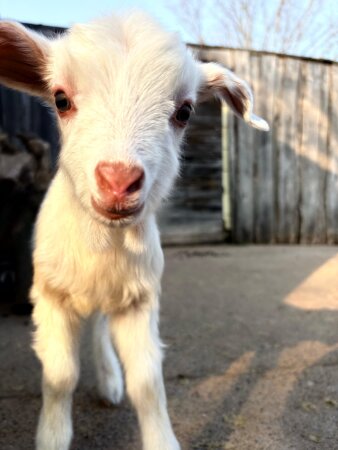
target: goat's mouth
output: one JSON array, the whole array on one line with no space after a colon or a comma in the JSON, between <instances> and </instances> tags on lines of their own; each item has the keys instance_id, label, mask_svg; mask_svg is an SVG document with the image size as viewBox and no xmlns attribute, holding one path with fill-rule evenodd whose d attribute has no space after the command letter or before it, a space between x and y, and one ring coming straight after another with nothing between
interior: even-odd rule
<instances>
[{"instance_id":1,"label":"goat's mouth","mask_svg":"<svg viewBox=\"0 0 338 450\"><path fill-rule=\"evenodd\" d=\"M92 205L95 211L102 216L110 220L115 221L126 219L139 214L143 209L144 205L143 203L134 207L122 209L123 208L119 209L115 207L111 207L111 208L101 205L92 197L91 200Z\"/></svg>"}]
</instances>

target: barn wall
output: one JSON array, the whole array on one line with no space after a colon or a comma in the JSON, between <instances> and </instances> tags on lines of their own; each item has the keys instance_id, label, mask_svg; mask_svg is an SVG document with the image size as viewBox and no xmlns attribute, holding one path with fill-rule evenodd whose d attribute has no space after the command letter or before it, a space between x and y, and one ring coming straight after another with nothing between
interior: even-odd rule
<instances>
[{"instance_id":1,"label":"barn wall","mask_svg":"<svg viewBox=\"0 0 338 450\"><path fill-rule=\"evenodd\" d=\"M263 133L248 127L228 113L227 144L231 192L232 232L233 240L237 242L272 243L333 244L338 242L338 64L326 61L319 61L239 50L219 49L206 49L199 52L200 58L207 61L217 61L232 69L252 86L255 96L255 112L269 121L271 132Z\"/></svg>"}]
</instances>

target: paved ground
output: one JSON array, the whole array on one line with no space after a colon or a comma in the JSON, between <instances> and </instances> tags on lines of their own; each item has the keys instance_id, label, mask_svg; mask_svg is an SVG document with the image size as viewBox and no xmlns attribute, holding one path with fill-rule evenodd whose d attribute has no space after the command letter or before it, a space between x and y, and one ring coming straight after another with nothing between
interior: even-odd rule
<instances>
[{"instance_id":1,"label":"paved ground","mask_svg":"<svg viewBox=\"0 0 338 450\"><path fill-rule=\"evenodd\" d=\"M162 336L168 345L165 372L170 412L176 432L184 449L277 450L338 450L338 249L331 247L218 247L167 248L166 253L167 264L163 285ZM40 402L40 385L39 367L30 349L30 320L26 317L9 316L0 318L0 450L29 450L33 448L33 438ZM72 450L129 450L141 448L134 414L127 400L118 408L105 408L96 400L92 368L86 359L83 363L82 378L74 400L75 438ZM84 345L83 358L90 351Z\"/></svg>"}]
</instances>

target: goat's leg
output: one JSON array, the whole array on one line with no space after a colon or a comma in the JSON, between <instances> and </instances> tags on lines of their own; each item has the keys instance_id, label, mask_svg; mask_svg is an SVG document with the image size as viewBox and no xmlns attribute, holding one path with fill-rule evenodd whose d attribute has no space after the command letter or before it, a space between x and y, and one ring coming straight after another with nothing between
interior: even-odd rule
<instances>
[{"instance_id":1,"label":"goat's leg","mask_svg":"<svg viewBox=\"0 0 338 450\"><path fill-rule=\"evenodd\" d=\"M79 375L79 345L80 321L78 317L64 309L54 302L41 299L34 305L33 320L36 327L34 348L38 357L41 361L43 370L43 405L40 415L36 439L36 450L68 450L72 437L72 422L71 417L72 395L77 383Z\"/></svg>"},{"instance_id":2,"label":"goat's leg","mask_svg":"<svg viewBox=\"0 0 338 450\"><path fill-rule=\"evenodd\" d=\"M180 447L173 432L167 410L165 389L163 381L161 344L158 333L158 313L156 309L141 308L133 308L112 318L112 331L117 349L125 370L127 392L136 409L141 429L144 450L179 450Z\"/></svg>"},{"instance_id":3,"label":"goat's leg","mask_svg":"<svg viewBox=\"0 0 338 450\"><path fill-rule=\"evenodd\" d=\"M98 313L94 316L93 331L93 354L97 378L99 394L105 400L113 404L118 404L121 400L123 396L123 376L119 362L113 348L108 319L105 315Z\"/></svg>"}]
</instances>

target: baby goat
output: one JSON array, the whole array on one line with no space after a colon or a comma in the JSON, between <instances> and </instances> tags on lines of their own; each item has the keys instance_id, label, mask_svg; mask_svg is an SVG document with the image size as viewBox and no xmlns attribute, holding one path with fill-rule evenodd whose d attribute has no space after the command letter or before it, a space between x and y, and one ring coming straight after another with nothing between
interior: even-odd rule
<instances>
[{"instance_id":1,"label":"baby goat","mask_svg":"<svg viewBox=\"0 0 338 450\"><path fill-rule=\"evenodd\" d=\"M94 352L99 394L110 402L118 404L123 394L123 377L113 344L123 365L127 392L137 412L145 450L176 450L180 448L172 429L167 411L162 372L162 354L158 328L160 281L163 269L163 259L155 213L167 195L178 172L180 147L185 128L196 103L214 96L226 101L234 113L256 128L267 130L266 122L252 114L252 95L248 86L231 72L217 64L198 62L177 36L166 32L141 13L133 13L128 16L103 18L85 25L76 25L59 37L48 39L12 22L0 21L0 79L3 84L39 96L51 105L58 117L62 145L57 172L43 202L36 224L34 242L34 278L31 296L34 307L33 319L35 326L34 349L43 366L43 404L37 432L37 450L65 450L69 448L72 436L71 408L72 396L79 377L79 351L80 331L84 320L95 313L94 336Z\"/></svg>"}]
</instances>

